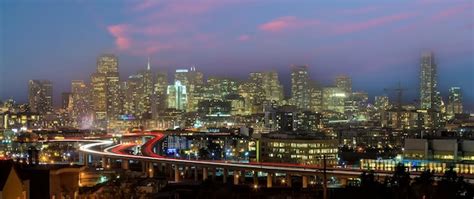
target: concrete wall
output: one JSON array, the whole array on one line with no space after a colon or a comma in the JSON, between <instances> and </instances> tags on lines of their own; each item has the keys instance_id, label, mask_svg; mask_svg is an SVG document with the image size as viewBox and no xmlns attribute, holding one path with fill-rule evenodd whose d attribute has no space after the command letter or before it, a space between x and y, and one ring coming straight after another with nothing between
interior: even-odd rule
<instances>
[{"instance_id":1,"label":"concrete wall","mask_svg":"<svg viewBox=\"0 0 474 199\"><path fill-rule=\"evenodd\" d=\"M405 142L404 147L405 151L427 151L428 149L428 141L425 139L405 139Z\"/></svg>"},{"instance_id":2,"label":"concrete wall","mask_svg":"<svg viewBox=\"0 0 474 199\"><path fill-rule=\"evenodd\" d=\"M462 143L462 150L463 152L467 152L474 153L474 140L464 140Z\"/></svg>"},{"instance_id":3,"label":"concrete wall","mask_svg":"<svg viewBox=\"0 0 474 199\"><path fill-rule=\"evenodd\" d=\"M439 151L454 152L452 153L457 152L457 140L455 139L435 139L433 140L432 141L432 147L433 151Z\"/></svg>"}]
</instances>

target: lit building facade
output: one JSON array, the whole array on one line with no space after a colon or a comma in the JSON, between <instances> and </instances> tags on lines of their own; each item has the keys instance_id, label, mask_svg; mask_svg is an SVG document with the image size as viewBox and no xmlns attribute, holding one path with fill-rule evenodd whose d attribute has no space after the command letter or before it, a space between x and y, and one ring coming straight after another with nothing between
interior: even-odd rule
<instances>
[{"instance_id":1,"label":"lit building facade","mask_svg":"<svg viewBox=\"0 0 474 199\"><path fill-rule=\"evenodd\" d=\"M264 100L272 102L275 102L279 104L283 99L283 87L280 83L277 72L271 71L273 72L256 72L250 73L250 81L255 82L259 90L261 90Z\"/></svg>"},{"instance_id":2,"label":"lit building facade","mask_svg":"<svg viewBox=\"0 0 474 199\"><path fill-rule=\"evenodd\" d=\"M71 85L71 101L72 106L71 110L72 126L78 128L90 128L92 124L93 117L92 112L92 106L90 88L84 81L80 80L72 80Z\"/></svg>"},{"instance_id":3,"label":"lit building facade","mask_svg":"<svg viewBox=\"0 0 474 199\"><path fill-rule=\"evenodd\" d=\"M292 66L291 79L291 100L293 105L300 109L307 109L309 108L310 100L310 92L309 94L310 86L309 79L308 66Z\"/></svg>"},{"instance_id":4,"label":"lit building facade","mask_svg":"<svg viewBox=\"0 0 474 199\"><path fill-rule=\"evenodd\" d=\"M273 132L275 133L263 134L259 141L259 149L257 149L257 156L260 161L266 162L290 163L322 166L325 157L327 166L337 165L338 151L338 143L337 139L333 139L324 135L315 132L303 134L295 133L283 133Z\"/></svg>"},{"instance_id":5,"label":"lit building facade","mask_svg":"<svg viewBox=\"0 0 474 199\"><path fill-rule=\"evenodd\" d=\"M438 105L437 98L438 100L437 91L437 66L435 62L434 56L432 52L427 52L422 55L421 61L420 84L420 108L425 109L433 109L437 110L439 107L436 106Z\"/></svg>"},{"instance_id":6,"label":"lit building facade","mask_svg":"<svg viewBox=\"0 0 474 199\"><path fill-rule=\"evenodd\" d=\"M188 101L187 95L186 86L182 85L180 81L175 81L175 85L169 85L167 91L167 102L168 108L172 108L185 111L187 107L187 99Z\"/></svg>"},{"instance_id":7,"label":"lit building facade","mask_svg":"<svg viewBox=\"0 0 474 199\"><path fill-rule=\"evenodd\" d=\"M186 87L187 93L187 99L186 110L190 112L193 112L197 110L197 105L200 100L202 100L202 87L204 82L203 81L203 75L201 72L197 71L195 67L191 67L188 71L188 69L180 69L176 70L175 75L175 81L179 81L182 85Z\"/></svg>"},{"instance_id":8,"label":"lit building facade","mask_svg":"<svg viewBox=\"0 0 474 199\"><path fill-rule=\"evenodd\" d=\"M28 98L30 109L33 113L34 112L41 114L46 114L52 111L53 109L53 102L52 98L53 92L52 83L48 80L30 80L28 86L29 91L28 94Z\"/></svg>"},{"instance_id":9,"label":"lit building facade","mask_svg":"<svg viewBox=\"0 0 474 199\"><path fill-rule=\"evenodd\" d=\"M120 94L120 84L118 66L118 58L114 55L103 55L98 57L97 62L97 69L96 73L92 74L91 79L92 87L93 103L95 115L95 120L96 126L102 128L107 128L107 120L113 120L117 119L122 112L122 102Z\"/></svg>"},{"instance_id":10,"label":"lit building facade","mask_svg":"<svg viewBox=\"0 0 474 199\"><path fill-rule=\"evenodd\" d=\"M345 102L347 97L345 92L341 88L335 87L325 87L324 86L322 95L323 99L323 109L326 111L331 111L339 113L344 113L345 109Z\"/></svg>"},{"instance_id":11,"label":"lit building facade","mask_svg":"<svg viewBox=\"0 0 474 199\"><path fill-rule=\"evenodd\" d=\"M335 82L336 87L341 89L343 91L348 95L350 95L352 92L352 79L348 76L344 75L340 75L336 77Z\"/></svg>"},{"instance_id":12,"label":"lit building facade","mask_svg":"<svg viewBox=\"0 0 474 199\"><path fill-rule=\"evenodd\" d=\"M151 101L154 108L152 108L153 116L153 118L156 118L158 113L162 112L167 107L166 103L167 95L168 80L168 76L166 72L157 72L155 77L154 91L154 95L155 99Z\"/></svg>"},{"instance_id":13,"label":"lit building facade","mask_svg":"<svg viewBox=\"0 0 474 199\"><path fill-rule=\"evenodd\" d=\"M449 90L448 103L447 108L447 112L448 116L452 117L456 114L460 114L463 113L462 93L460 87L451 87Z\"/></svg>"}]
</instances>

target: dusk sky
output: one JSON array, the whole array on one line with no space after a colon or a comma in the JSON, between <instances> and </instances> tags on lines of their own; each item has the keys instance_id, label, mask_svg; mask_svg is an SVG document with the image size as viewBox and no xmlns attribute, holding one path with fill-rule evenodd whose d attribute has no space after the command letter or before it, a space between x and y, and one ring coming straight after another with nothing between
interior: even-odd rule
<instances>
[{"instance_id":1,"label":"dusk sky","mask_svg":"<svg viewBox=\"0 0 474 199\"><path fill-rule=\"evenodd\" d=\"M119 58L119 68L122 79L146 67L147 56L151 57L153 70L172 70L193 65L207 76L220 75L244 79L252 71L277 70L288 92L290 64L309 64L311 78L323 85L330 85L337 74L346 74L352 77L354 90L368 91L371 97L384 94L384 88L396 86L400 80L403 87L408 88L404 101L411 102L418 97L420 55L425 51L433 51L438 65L439 88L445 100L449 87L458 86L463 88L465 104L470 110L474 110L474 1L442 0L373 1L361 0L357 1L337 0L328 1L254 0L200 0L154 1L78 0L74 1L2 0L0 4L0 101L12 97L20 102L26 102L28 79L49 79L54 83L55 105L59 104L60 92L70 91L70 81L74 79L90 80L89 76L96 70L96 57L103 53L115 53Z\"/></svg>"}]
</instances>

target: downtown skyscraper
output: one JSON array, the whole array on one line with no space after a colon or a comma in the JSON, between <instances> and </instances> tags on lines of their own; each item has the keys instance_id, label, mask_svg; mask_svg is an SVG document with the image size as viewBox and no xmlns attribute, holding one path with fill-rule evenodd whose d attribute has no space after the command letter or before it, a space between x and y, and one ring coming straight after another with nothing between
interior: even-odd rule
<instances>
[{"instance_id":1,"label":"downtown skyscraper","mask_svg":"<svg viewBox=\"0 0 474 199\"><path fill-rule=\"evenodd\" d=\"M53 111L53 106L52 95L53 91L52 84L49 80L30 80L28 84L28 88L29 90L28 94L28 98L30 109L33 112L41 114L46 114Z\"/></svg>"},{"instance_id":2,"label":"downtown skyscraper","mask_svg":"<svg viewBox=\"0 0 474 199\"><path fill-rule=\"evenodd\" d=\"M307 109L309 108L310 100L310 80L308 70L308 66L304 65L306 66L292 66L291 77L291 100L293 105L300 109Z\"/></svg>"},{"instance_id":3,"label":"downtown skyscraper","mask_svg":"<svg viewBox=\"0 0 474 199\"><path fill-rule=\"evenodd\" d=\"M118 58L114 55L106 55L108 54L100 56L97 60L97 72L91 75L92 90L94 113L95 111L94 117L97 127L105 128L107 125L107 120L111 119L115 120L122 111L122 105L120 97L120 87L118 67Z\"/></svg>"},{"instance_id":4,"label":"downtown skyscraper","mask_svg":"<svg viewBox=\"0 0 474 199\"><path fill-rule=\"evenodd\" d=\"M456 114L460 114L463 113L462 93L460 87L451 87L449 90L448 102L447 107L447 112L448 116L452 117Z\"/></svg>"},{"instance_id":5,"label":"downtown skyscraper","mask_svg":"<svg viewBox=\"0 0 474 199\"><path fill-rule=\"evenodd\" d=\"M187 97L186 111L191 112L196 111L197 109L198 102L203 99L203 84L204 82L203 73L199 71L198 72L194 66L189 69L180 69L176 70L175 77L175 82L179 81L181 85L186 87Z\"/></svg>"},{"instance_id":6,"label":"downtown skyscraper","mask_svg":"<svg viewBox=\"0 0 474 199\"><path fill-rule=\"evenodd\" d=\"M93 120L91 106L92 106L90 88L84 81L80 80L72 80L71 85L71 105L72 109L71 111L72 125L77 128L90 128Z\"/></svg>"},{"instance_id":7,"label":"downtown skyscraper","mask_svg":"<svg viewBox=\"0 0 474 199\"><path fill-rule=\"evenodd\" d=\"M421 59L420 72L420 109L430 109L439 110L439 94L437 90L437 67L434 56L432 52L427 52L422 55Z\"/></svg>"}]
</instances>

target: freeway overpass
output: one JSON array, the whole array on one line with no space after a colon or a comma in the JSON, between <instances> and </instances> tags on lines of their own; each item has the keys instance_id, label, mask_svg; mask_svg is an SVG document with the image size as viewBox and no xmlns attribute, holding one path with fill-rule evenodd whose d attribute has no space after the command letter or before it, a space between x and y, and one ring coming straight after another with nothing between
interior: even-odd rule
<instances>
[{"instance_id":1,"label":"freeway overpass","mask_svg":"<svg viewBox=\"0 0 474 199\"><path fill-rule=\"evenodd\" d=\"M319 176L323 179L327 179L326 176L333 176L339 178L342 184L345 184L349 178L358 178L365 170L350 168L329 168L325 169L321 167L306 165L275 163L246 163L227 161L197 160L190 160L170 158L164 157L154 153L152 149L156 143L161 142L166 136L160 132L155 133L145 133L126 135L139 137L148 136L154 137L142 145L142 155L131 155L123 151L136 145L128 143L120 144L115 144L110 140L93 140L67 139L61 141L85 141L90 143L80 146L80 151L87 155L99 156L102 157L102 167L107 168L110 160L121 160L123 169L129 169L129 161L132 160L141 162L143 166L143 170L148 176L153 177L157 164L159 169L168 168L175 171L170 173L174 176L174 181L179 182L182 176L179 168L194 168L194 172L195 180L198 180L199 174L202 174L202 179L206 180L211 172L212 177L216 177L216 170L222 170L223 180L225 183L229 174L231 171L234 178L234 184L238 184L245 172L250 172L254 174L254 183L258 184L258 176L256 176L258 172L266 173L267 179L267 187L272 187L273 179L276 173L285 175L287 184L291 186L292 175L301 177L303 188L308 187L308 177L313 176ZM379 170L374 172L374 176L384 178L392 175L392 171L381 171ZM463 176L470 181L474 180L474 175L468 174ZM412 178L417 176L422 172L411 172ZM438 173L434 176L441 177L442 173ZM86 166L89 163L85 162Z\"/></svg>"}]
</instances>

